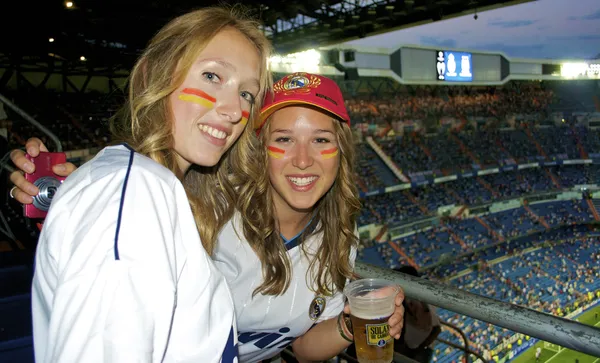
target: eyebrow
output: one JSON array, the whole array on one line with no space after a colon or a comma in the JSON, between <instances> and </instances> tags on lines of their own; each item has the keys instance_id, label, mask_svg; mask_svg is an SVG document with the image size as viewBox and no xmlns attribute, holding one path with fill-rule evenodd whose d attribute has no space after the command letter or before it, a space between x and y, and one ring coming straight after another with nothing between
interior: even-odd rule
<instances>
[{"instance_id":1,"label":"eyebrow","mask_svg":"<svg viewBox=\"0 0 600 363\"><path fill-rule=\"evenodd\" d=\"M313 131L313 134L328 133L335 135L336 134L332 131L327 129L317 129ZM288 129L274 129L276 130L272 130L271 133L278 133L291 134L292 132L292 130Z\"/></svg>"},{"instance_id":2,"label":"eyebrow","mask_svg":"<svg viewBox=\"0 0 600 363\"><path fill-rule=\"evenodd\" d=\"M293 132L289 129L274 129L276 130L272 130L271 133L280 133L289 134Z\"/></svg>"},{"instance_id":3,"label":"eyebrow","mask_svg":"<svg viewBox=\"0 0 600 363\"><path fill-rule=\"evenodd\" d=\"M318 129L313 132L315 133L326 133L335 134L332 130L326 129Z\"/></svg>"}]
</instances>

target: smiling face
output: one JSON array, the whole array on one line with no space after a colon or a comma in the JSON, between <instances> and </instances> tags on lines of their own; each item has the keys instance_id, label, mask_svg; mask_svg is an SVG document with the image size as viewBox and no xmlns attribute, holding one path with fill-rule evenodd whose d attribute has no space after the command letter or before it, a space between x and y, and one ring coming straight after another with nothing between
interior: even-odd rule
<instances>
[{"instance_id":1,"label":"smiling face","mask_svg":"<svg viewBox=\"0 0 600 363\"><path fill-rule=\"evenodd\" d=\"M337 176L340 163L339 147L334 122L338 122L328 115L312 108L297 106L281 108L273 114L269 122L267 141L267 152L269 156L268 171L276 208L279 211L291 211L305 213L310 212L321 198L330 190Z\"/></svg>"},{"instance_id":2,"label":"smiling face","mask_svg":"<svg viewBox=\"0 0 600 363\"><path fill-rule=\"evenodd\" d=\"M174 149L179 167L184 172L192 164L203 166L214 166L240 136L248 120L253 105L260 89L260 55L252 43L239 31L232 29L226 29L217 34L201 52L187 74L184 81L169 97L173 121Z\"/></svg>"}]
</instances>

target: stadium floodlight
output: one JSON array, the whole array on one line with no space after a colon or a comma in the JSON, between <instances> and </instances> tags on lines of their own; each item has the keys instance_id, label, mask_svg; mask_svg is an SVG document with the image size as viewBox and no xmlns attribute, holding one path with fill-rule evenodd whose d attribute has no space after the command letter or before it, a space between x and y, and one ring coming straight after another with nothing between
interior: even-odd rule
<instances>
[{"instance_id":1,"label":"stadium floodlight","mask_svg":"<svg viewBox=\"0 0 600 363\"><path fill-rule=\"evenodd\" d=\"M313 48L305 51L301 52L284 55L278 55L272 56L269 60L269 64L271 68L279 66L283 66L293 72L298 72L302 71L307 72L317 72L321 63L321 53Z\"/></svg>"},{"instance_id":2,"label":"stadium floodlight","mask_svg":"<svg viewBox=\"0 0 600 363\"><path fill-rule=\"evenodd\" d=\"M574 78L583 77L592 78L596 78L600 76L600 64L591 64L580 62L582 63L565 63L561 65L561 76L565 78Z\"/></svg>"}]
</instances>

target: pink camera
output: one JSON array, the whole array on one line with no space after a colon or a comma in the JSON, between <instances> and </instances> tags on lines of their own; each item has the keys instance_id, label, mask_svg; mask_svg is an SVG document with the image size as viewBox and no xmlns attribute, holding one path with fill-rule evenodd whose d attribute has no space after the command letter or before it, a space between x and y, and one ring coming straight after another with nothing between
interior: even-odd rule
<instances>
[{"instance_id":1,"label":"pink camera","mask_svg":"<svg viewBox=\"0 0 600 363\"><path fill-rule=\"evenodd\" d=\"M26 158L35 164L35 171L31 174L25 174L25 178L39 188L39 194L33 197L33 203L24 205L24 215L29 218L45 218L50 207L51 202L57 190L66 177L57 176L52 170L52 166L66 162L66 153L60 153L40 152L39 156L34 158L26 153Z\"/></svg>"}]
</instances>

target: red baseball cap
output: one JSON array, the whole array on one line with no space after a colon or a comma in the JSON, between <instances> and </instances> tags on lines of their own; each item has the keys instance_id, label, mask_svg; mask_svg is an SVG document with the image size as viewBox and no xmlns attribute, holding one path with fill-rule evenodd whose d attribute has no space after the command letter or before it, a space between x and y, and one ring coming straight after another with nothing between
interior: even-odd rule
<instances>
[{"instance_id":1,"label":"red baseball cap","mask_svg":"<svg viewBox=\"0 0 600 363\"><path fill-rule=\"evenodd\" d=\"M273 87L273 93L266 95L264 104L259 116L254 122L254 126L257 132L263 127L265 120L269 118L273 113L280 109L288 106L301 105L310 105L318 108L330 114L337 119L350 125L350 120L340 88L332 79L320 75L298 72L286 76L275 83Z\"/></svg>"}]
</instances>

